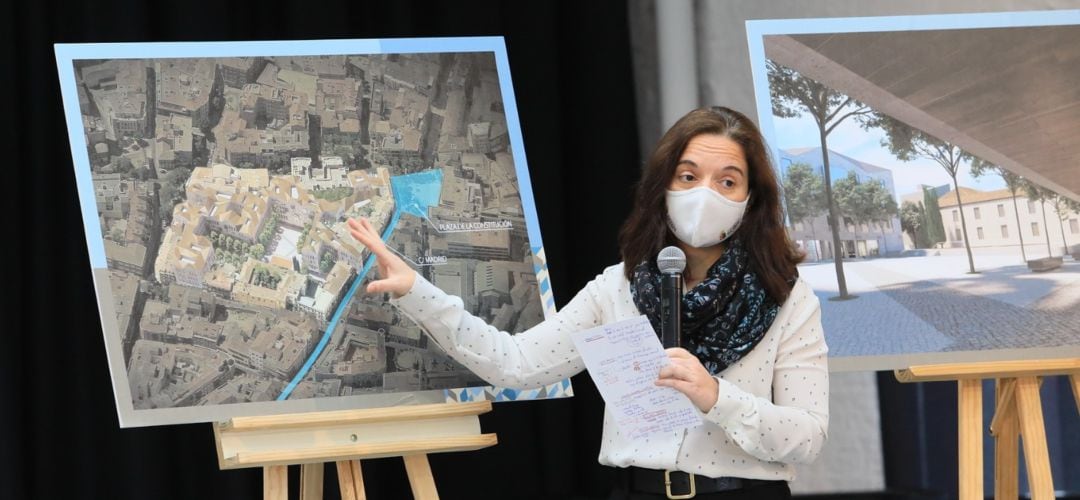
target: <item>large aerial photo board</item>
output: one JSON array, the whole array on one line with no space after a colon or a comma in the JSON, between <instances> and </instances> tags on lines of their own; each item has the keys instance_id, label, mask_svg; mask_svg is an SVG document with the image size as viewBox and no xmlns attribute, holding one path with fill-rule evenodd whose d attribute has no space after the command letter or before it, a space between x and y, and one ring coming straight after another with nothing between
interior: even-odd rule
<instances>
[{"instance_id":1,"label":"large aerial photo board","mask_svg":"<svg viewBox=\"0 0 1080 500\"><path fill-rule=\"evenodd\" d=\"M202 43L58 44L56 54L85 234L121 427L213 421L238 416L455 401L536 399L572 395L569 381L522 391L492 387L448 356L382 296L365 293L366 284L376 277L371 253L348 234L347 219L365 217L380 230L389 246L439 288L463 298L467 310L500 329L516 334L543 320L554 308L503 40L497 36L468 38ZM95 324L76 335L99 335Z\"/></svg>"}]
</instances>

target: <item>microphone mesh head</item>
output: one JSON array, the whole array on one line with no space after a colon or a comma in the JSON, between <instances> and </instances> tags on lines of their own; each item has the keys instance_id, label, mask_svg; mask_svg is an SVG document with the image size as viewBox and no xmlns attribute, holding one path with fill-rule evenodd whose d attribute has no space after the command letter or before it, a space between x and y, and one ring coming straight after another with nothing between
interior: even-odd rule
<instances>
[{"instance_id":1,"label":"microphone mesh head","mask_svg":"<svg viewBox=\"0 0 1080 500\"><path fill-rule=\"evenodd\" d=\"M657 258L657 264L661 273L682 273L686 265L686 258L684 252L679 248L675 246L669 246L661 250Z\"/></svg>"}]
</instances>

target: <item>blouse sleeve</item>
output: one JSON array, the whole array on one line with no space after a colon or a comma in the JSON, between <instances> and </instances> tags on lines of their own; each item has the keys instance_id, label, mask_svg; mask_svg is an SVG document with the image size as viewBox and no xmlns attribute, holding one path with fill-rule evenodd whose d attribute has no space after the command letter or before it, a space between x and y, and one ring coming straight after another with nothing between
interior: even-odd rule
<instances>
[{"instance_id":1,"label":"blouse sleeve","mask_svg":"<svg viewBox=\"0 0 1080 500\"><path fill-rule=\"evenodd\" d=\"M784 334L779 343L773 374L772 400L756 396L719 377L718 401L705 417L720 426L738 446L751 455L762 460L789 463L808 463L813 461L820 452L827 437L829 413L828 406L829 387L828 383L827 350L820 319L820 301L800 279L783 307L793 310L787 321Z\"/></svg>"},{"instance_id":2,"label":"blouse sleeve","mask_svg":"<svg viewBox=\"0 0 1080 500\"><path fill-rule=\"evenodd\" d=\"M489 383L502 387L526 389L538 387L560 381L584 370L584 364L568 335L574 332L601 324L601 275L587 284L565 307L552 317L517 335L498 330L465 310L462 299L445 293L418 274L411 290L400 298L391 299L391 303L422 328L449 355Z\"/></svg>"}]
</instances>

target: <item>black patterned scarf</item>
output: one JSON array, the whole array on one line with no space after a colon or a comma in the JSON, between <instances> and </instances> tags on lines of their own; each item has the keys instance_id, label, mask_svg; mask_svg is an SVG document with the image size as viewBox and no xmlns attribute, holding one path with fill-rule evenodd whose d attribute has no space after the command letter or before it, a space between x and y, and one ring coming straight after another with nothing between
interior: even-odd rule
<instances>
[{"instance_id":1,"label":"black patterned scarf","mask_svg":"<svg viewBox=\"0 0 1080 500\"><path fill-rule=\"evenodd\" d=\"M749 253L739 239L732 239L723 254L709 269L706 278L682 296L681 325L685 348L697 357L711 374L718 374L750 352L762 339L777 315L779 306L766 292L755 273L748 268ZM647 316L656 331L661 332L660 306L661 274L653 258L635 267L631 287L632 298L639 311Z\"/></svg>"}]
</instances>

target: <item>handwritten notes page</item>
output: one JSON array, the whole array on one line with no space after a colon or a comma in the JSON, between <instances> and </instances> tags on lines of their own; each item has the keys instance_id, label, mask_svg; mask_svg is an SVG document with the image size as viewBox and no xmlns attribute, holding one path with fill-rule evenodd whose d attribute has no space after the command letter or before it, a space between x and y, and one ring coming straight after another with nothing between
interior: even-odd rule
<instances>
[{"instance_id":1,"label":"handwritten notes page","mask_svg":"<svg viewBox=\"0 0 1080 500\"><path fill-rule=\"evenodd\" d=\"M659 387L654 384L661 368L670 362L654 330L646 317L641 316L575 333L571 337L601 395L611 411L622 434L634 439L661 432L670 432L702 424L701 413L685 395L669 387Z\"/></svg>"}]
</instances>

